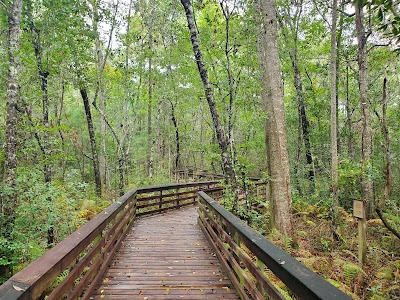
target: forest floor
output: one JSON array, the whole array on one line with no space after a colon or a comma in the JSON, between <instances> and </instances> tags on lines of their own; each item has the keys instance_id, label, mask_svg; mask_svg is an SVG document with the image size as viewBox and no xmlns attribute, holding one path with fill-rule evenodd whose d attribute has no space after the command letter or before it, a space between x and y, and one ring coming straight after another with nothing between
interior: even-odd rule
<instances>
[{"instance_id":1,"label":"forest floor","mask_svg":"<svg viewBox=\"0 0 400 300\"><path fill-rule=\"evenodd\" d=\"M356 299L371 299L375 300L388 299L400 299L400 240L387 230L380 219L370 219L367 224L367 236L368 250L366 264L361 268L358 263L357 220L342 209L340 211L338 232L342 238L341 242L335 241L332 234L331 223L329 219L329 209L322 208L302 202L303 203L294 203L294 234L293 238L282 239L277 231L266 235L269 239L307 266L325 278L332 284Z\"/></svg>"}]
</instances>

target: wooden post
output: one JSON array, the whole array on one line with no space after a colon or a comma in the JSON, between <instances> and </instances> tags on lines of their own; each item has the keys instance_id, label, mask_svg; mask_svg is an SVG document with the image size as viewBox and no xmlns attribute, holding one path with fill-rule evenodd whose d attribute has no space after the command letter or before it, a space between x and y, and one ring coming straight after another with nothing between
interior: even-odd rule
<instances>
[{"instance_id":1,"label":"wooden post","mask_svg":"<svg viewBox=\"0 0 400 300\"><path fill-rule=\"evenodd\" d=\"M176 200L177 200L176 205L178 207L180 203L179 198L181 197L178 195L176 195ZM175 191L176 194L180 193L179 192L179 188L178 187Z\"/></svg>"},{"instance_id":2,"label":"wooden post","mask_svg":"<svg viewBox=\"0 0 400 300\"><path fill-rule=\"evenodd\" d=\"M159 206L159 209L162 209L162 198L163 200L162 190L160 190Z\"/></svg>"},{"instance_id":3,"label":"wooden post","mask_svg":"<svg viewBox=\"0 0 400 300\"><path fill-rule=\"evenodd\" d=\"M366 217L365 206L363 201L353 201L353 214L358 220L358 258L360 265L364 264L366 260L367 249L366 238Z\"/></svg>"}]
</instances>

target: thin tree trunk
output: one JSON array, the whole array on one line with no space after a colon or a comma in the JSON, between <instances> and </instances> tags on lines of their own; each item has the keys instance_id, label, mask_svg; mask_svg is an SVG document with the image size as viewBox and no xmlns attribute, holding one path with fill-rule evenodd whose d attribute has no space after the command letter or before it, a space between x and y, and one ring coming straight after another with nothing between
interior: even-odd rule
<instances>
[{"instance_id":1,"label":"thin tree trunk","mask_svg":"<svg viewBox=\"0 0 400 300\"><path fill-rule=\"evenodd\" d=\"M42 100L42 110L44 131L41 143L43 151L44 159L44 181L46 184L50 184L52 179L51 171L50 160L51 151L49 143L49 110L48 87L48 79L49 71L44 70L42 62L42 51L40 39L40 32L35 26L33 21L32 12L32 5L31 1L28 1L28 14L32 39L32 44L34 49L38 70L38 74L41 82ZM52 247L54 243L54 230L51 225L48 230L47 243L48 248ZM48 201L50 202L53 200L49 197Z\"/></svg>"},{"instance_id":2,"label":"thin tree trunk","mask_svg":"<svg viewBox=\"0 0 400 300\"><path fill-rule=\"evenodd\" d=\"M367 253L366 232L366 220L370 217L373 206L373 183L369 176L372 163L372 139L371 118L369 109L368 94L368 81L367 58L366 44L367 38L365 32L363 21L363 8L361 0L357 0L355 3L355 17L358 48L359 83L360 95L360 103L362 114L362 163L364 172L361 181L361 195L364 202L365 212L366 218L359 220L359 261L362 266L365 262Z\"/></svg>"},{"instance_id":3,"label":"thin tree trunk","mask_svg":"<svg viewBox=\"0 0 400 300\"><path fill-rule=\"evenodd\" d=\"M385 208L386 201L390 195L392 184L391 166L390 151L390 142L389 131L387 123L387 79L385 76L383 83L382 109L382 131L385 141L384 147L385 151L385 156L386 168L385 173L386 181L384 191L382 196L378 204L378 209L383 210L384 206Z\"/></svg>"},{"instance_id":4,"label":"thin tree trunk","mask_svg":"<svg viewBox=\"0 0 400 300\"><path fill-rule=\"evenodd\" d=\"M283 19L280 19L282 28L283 28L284 37L287 43L289 43L289 40L284 30L286 26L290 28L293 40L293 46L289 50L289 54L291 61L293 70L294 80L294 84L296 92L298 105L298 115L301 126L298 134L302 134L304 143L306 160L308 168L308 176L311 186L311 191L313 192L315 188L315 177L312 154L311 150L310 135L310 125L307 117L304 100L304 93L302 83L302 78L299 66L298 57L298 28L301 20L302 8L303 3L301 0L296 6L295 12L295 16L291 17L289 11L287 14L291 21L289 21L287 25L283 23Z\"/></svg>"},{"instance_id":5,"label":"thin tree trunk","mask_svg":"<svg viewBox=\"0 0 400 300\"><path fill-rule=\"evenodd\" d=\"M175 113L175 107L172 101L170 99L171 111L171 119L173 123L175 131L175 141L176 147L175 166L175 170L178 170L180 166L180 155L181 157L180 150L180 139L179 130Z\"/></svg>"},{"instance_id":6,"label":"thin tree trunk","mask_svg":"<svg viewBox=\"0 0 400 300\"><path fill-rule=\"evenodd\" d=\"M337 43L336 39L337 19L337 0L332 0L332 14L331 37L331 49L330 72L330 78L331 100L330 104L331 108L330 116L331 120L331 174L332 196L332 222L334 231L337 225L338 203L337 186L338 188L338 154L337 131L337 62Z\"/></svg>"},{"instance_id":7,"label":"thin tree trunk","mask_svg":"<svg viewBox=\"0 0 400 300\"><path fill-rule=\"evenodd\" d=\"M148 175L150 178L153 177L154 151L154 141L152 137L152 115L153 81L152 73L153 41L153 29L154 21L155 5L155 1L153 0L151 5L151 9L149 27L148 50L149 48L148 69L148 118L147 122L148 122L147 126L148 142L148 154L147 163Z\"/></svg>"},{"instance_id":8,"label":"thin tree trunk","mask_svg":"<svg viewBox=\"0 0 400 300\"><path fill-rule=\"evenodd\" d=\"M349 67L347 62L346 71L346 113L348 130L347 149L349 158L354 158L354 153L353 136L352 115L351 103L350 98L349 76Z\"/></svg>"},{"instance_id":9,"label":"thin tree trunk","mask_svg":"<svg viewBox=\"0 0 400 300\"><path fill-rule=\"evenodd\" d=\"M387 200L390 195L392 184L391 166L390 153L390 144L389 131L387 123L387 79L385 76L383 84L382 111L382 132L384 136L385 140L385 154L386 168L385 173L386 181L383 194L377 206L376 211L378 215L388 230L393 233L396 237L400 239L400 233L393 227L388 223L383 214L383 210L385 206Z\"/></svg>"},{"instance_id":10,"label":"thin tree trunk","mask_svg":"<svg viewBox=\"0 0 400 300\"><path fill-rule=\"evenodd\" d=\"M215 131L222 157L222 164L226 181L233 184L236 182L234 170L228 148L229 146L227 137L222 127L219 115L216 108L216 104L213 91L208 77L208 73L205 67L199 45L194 19L193 12L190 0L180 0L185 10L194 53L200 76L202 80L205 92L205 94L209 107L212 118Z\"/></svg>"},{"instance_id":11,"label":"thin tree trunk","mask_svg":"<svg viewBox=\"0 0 400 300\"><path fill-rule=\"evenodd\" d=\"M93 30L96 34L95 45L97 68L97 81L99 97L99 108L103 111L105 111L106 101L106 97L103 85L103 72L102 68L104 59L101 47L101 43L99 34L98 29L99 16L98 9L98 1L93 1L92 5L93 9ZM107 188L108 186L109 179L107 175L107 164L108 166L106 143L106 125L104 120L101 115L99 118L100 140L100 146L99 165L100 171L101 181Z\"/></svg>"},{"instance_id":12,"label":"thin tree trunk","mask_svg":"<svg viewBox=\"0 0 400 300\"><path fill-rule=\"evenodd\" d=\"M337 123L338 123L336 127L337 133L336 132L337 140L337 148L338 156L341 152L341 148L342 148L340 136L339 119L339 81L340 59L340 54L339 52L341 48L342 43L343 29L343 25L345 16L343 14L339 14L339 21L337 24L338 13L337 15L338 8L338 4L337 2L339 1L341 11L344 11L344 7L345 3L344 1L337 0L335 0L336 4L335 8L332 7L332 12L333 14L333 9L335 9L336 13L336 21L337 33L335 37L336 37L336 117ZM333 28L333 23L332 26Z\"/></svg>"},{"instance_id":13,"label":"thin tree trunk","mask_svg":"<svg viewBox=\"0 0 400 300\"><path fill-rule=\"evenodd\" d=\"M80 88L80 92L82 97L83 102L87 121L89 135L91 147L93 167L94 171L94 176L96 187L96 193L98 197L101 197L102 193L101 180L99 164L99 160L98 156L97 147L95 136L95 133L91 113L89 101L86 89L84 88Z\"/></svg>"},{"instance_id":14,"label":"thin tree trunk","mask_svg":"<svg viewBox=\"0 0 400 300\"><path fill-rule=\"evenodd\" d=\"M224 6L222 2L220 4L224 16L225 22L225 56L227 64L226 68L228 80L228 88L229 86L228 93L229 98L228 115L228 139L230 148L230 152L233 165L235 162L235 151L234 147L233 126L233 109L235 94L234 84L234 80L231 63L232 65L230 54L231 50L229 41L230 27L230 18L232 13L229 9L228 5Z\"/></svg>"},{"instance_id":15,"label":"thin tree trunk","mask_svg":"<svg viewBox=\"0 0 400 300\"><path fill-rule=\"evenodd\" d=\"M373 183L369 176L372 163L372 135L371 120L368 96L368 80L367 57L366 45L367 39L363 22L363 8L360 1L356 1L356 5L355 9L356 15L356 27L358 46L359 83L360 93L360 103L362 114L362 159L364 171L365 172L362 178L361 189L362 187L362 199L365 201L367 217L369 218L374 209L374 204Z\"/></svg>"},{"instance_id":16,"label":"thin tree trunk","mask_svg":"<svg viewBox=\"0 0 400 300\"><path fill-rule=\"evenodd\" d=\"M272 221L271 225L276 228L285 235L290 235L292 230L291 213L291 203L289 164L287 146L283 97L283 90L278 45L278 36L275 1L271 0L261 0L256 2L256 19L259 24L257 33L259 61L261 70L261 81L262 85L261 94L267 113L266 128L267 158L269 178L270 195L271 199Z\"/></svg>"},{"instance_id":17,"label":"thin tree trunk","mask_svg":"<svg viewBox=\"0 0 400 300\"><path fill-rule=\"evenodd\" d=\"M296 187L297 191L298 189L299 196L303 196L303 193L302 188L300 184L299 179L300 176L298 170L299 172L299 166L301 162L300 158L301 154L302 143L301 126L301 122L299 119L298 124L298 135L297 140L296 155L296 159L294 163L294 179Z\"/></svg>"},{"instance_id":18,"label":"thin tree trunk","mask_svg":"<svg viewBox=\"0 0 400 300\"><path fill-rule=\"evenodd\" d=\"M57 120L57 124L59 136L60 136L61 144L61 149L62 153L65 153L66 149L65 148L65 141L62 129L61 128L61 124L62 114L64 110L64 103L65 87L65 83L63 78L62 80L62 84L60 102L60 107L58 110L58 104L56 104L56 109L55 116ZM66 159L64 155L62 158L62 179L63 183L65 179L66 167Z\"/></svg>"},{"instance_id":19,"label":"thin tree trunk","mask_svg":"<svg viewBox=\"0 0 400 300\"><path fill-rule=\"evenodd\" d=\"M311 150L310 135L309 130L310 126L305 109L304 98L301 75L298 63L297 56L296 52L292 59L292 64L294 71L294 82L297 95L298 105L298 112L300 120L301 126L301 132L303 133L303 137L305 149L305 153L308 170L308 177L310 181L311 185L311 191L314 191L315 185L315 176L313 166L313 160ZM295 46L296 51L297 53L297 46Z\"/></svg>"}]
</instances>

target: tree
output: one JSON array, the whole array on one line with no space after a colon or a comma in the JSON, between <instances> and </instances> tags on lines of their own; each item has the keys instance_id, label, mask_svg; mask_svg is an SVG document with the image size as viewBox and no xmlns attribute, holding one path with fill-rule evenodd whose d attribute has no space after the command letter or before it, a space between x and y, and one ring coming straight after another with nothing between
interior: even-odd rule
<instances>
[{"instance_id":1,"label":"tree","mask_svg":"<svg viewBox=\"0 0 400 300\"><path fill-rule=\"evenodd\" d=\"M288 50L293 70L293 82L295 87L297 98L297 103L299 123L298 129L299 141L304 140L305 155L308 171L308 178L310 182L311 190L313 193L315 186L315 178L312 153L311 151L310 132L310 124L307 116L305 104L305 97L303 89L302 77L299 64L298 50L299 28L302 16L303 8L303 1L300 0L286 6L286 14L279 19L282 24L282 31L284 35ZM292 39L292 45L285 31L285 28L289 28ZM294 11L294 16L290 15L292 11ZM300 152L300 142L298 146L299 147L298 152ZM293 4L295 7L293 10Z\"/></svg>"},{"instance_id":2,"label":"tree","mask_svg":"<svg viewBox=\"0 0 400 300\"><path fill-rule=\"evenodd\" d=\"M330 87L331 95L330 104L331 112L330 110L331 124L331 174L332 196L332 218L333 226L335 229L337 220L338 206L338 197L337 193L338 181L338 175L337 171L338 165L338 158L337 127L338 127L337 112L337 45L336 33L337 27L337 0L332 0L332 12L331 35L331 57L330 64Z\"/></svg>"},{"instance_id":3,"label":"tree","mask_svg":"<svg viewBox=\"0 0 400 300\"><path fill-rule=\"evenodd\" d=\"M23 4L23 0L14 0L10 9L8 17L8 29L7 52L9 65L7 75L6 110L5 155L5 159L3 183L6 189L0 196L0 234L7 239L10 239L13 229L15 217L15 211L17 207L17 192L15 189L16 185L17 153L17 142L18 134L17 130L18 122L19 86L18 78L19 74L19 63L18 56L21 18ZM0 276L3 276L8 271L8 267L3 264L0 267Z\"/></svg>"},{"instance_id":4,"label":"tree","mask_svg":"<svg viewBox=\"0 0 400 300\"><path fill-rule=\"evenodd\" d=\"M49 138L49 131L50 127L49 122L49 108L48 85L48 80L49 72L44 67L42 60L43 55L40 31L35 25L32 13L32 0L27 0L27 11L31 37L31 42L34 49L39 79L40 79L42 96L42 121L44 128L44 132L42 138L36 133L37 140L43 153L44 161L44 181L47 185L48 188L52 179L50 159L51 152ZM50 248L54 243L54 230L51 225L48 230L47 243ZM52 202L51 197L47 201Z\"/></svg>"},{"instance_id":5,"label":"tree","mask_svg":"<svg viewBox=\"0 0 400 300\"><path fill-rule=\"evenodd\" d=\"M4 231L2 232L5 237L10 236L12 230L12 226L15 210L17 203L17 192L14 190L16 181L17 155L17 135L18 118L19 90L18 76L19 74L19 61L17 55L19 47L20 28L23 0L14 0L10 9L8 17L8 37L7 50L9 65L7 75L6 113L6 120L5 167L3 182L8 189L3 195L1 199L1 215L2 219L1 226Z\"/></svg>"},{"instance_id":6,"label":"tree","mask_svg":"<svg viewBox=\"0 0 400 300\"><path fill-rule=\"evenodd\" d=\"M235 183L235 172L232 163L232 159L229 152L229 142L224 130L221 125L220 117L216 108L216 103L212 87L208 77L208 72L203 61L196 30L192 6L191 5L190 0L180 0L185 10L188 26L189 28L191 41L195 57L198 69L204 88L205 96L207 100L211 115L222 158L222 164L225 178L228 183Z\"/></svg>"},{"instance_id":7,"label":"tree","mask_svg":"<svg viewBox=\"0 0 400 300\"><path fill-rule=\"evenodd\" d=\"M256 18L262 23L257 32L259 61L261 76L261 95L264 103L267 116L266 125L266 134L267 158L272 215L273 216L272 225L285 235L290 235L292 230L291 217L291 200L289 166L289 162L287 148L282 82L278 44L278 37L276 11L274 0L261 0L257 3L256 12L258 12Z\"/></svg>"},{"instance_id":8,"label":"tree","mask_svg":"<svg viewBox=\"0 0 400 300\"><path fill-rule=\"evenodd\" d=\"M80 93L83 101L88 129L91 148L92 155L92 159L96 189L96 193L98 197L101 197L102 193L101 181L98 152L97 149L97 144L95 136L95 132L93 124L93 121L91 113L89 100L86 88L82 86L80 88Z\"/></svg>"},{"instance_id":9,"label":"tree","mask_svg":"<svg viewBox=\"0 0 400 300\"><path fill-rule=\"evenodd\" d=\"M372 163L372 136L371 119L369 107L368 90L367 48L367 36L365 32L363 17L364 17L362 1L361 0L357 0L355 8L355 16L357 40L358 49L357 53L358 55L359 77L360 103L362 115L362 164L364 172L361 182L361 190L362 200L364 200L366 216L359 222L360 230L359 243L361 244L359 258L361 264L365 263L367 250L365 233L366 229L366 220L371 214L374 205L373 201L374 197L373 187L373 183L369 175L371 173Z\"/></svg>"},{"instance_id":10,"label":"tree","mask_svg":"<svg viewBox=\"0 0 400 300\"><path fill-rule=\"evenodd\" d=\"M155 137L153 137L152 128L152 122L153 88L153 39L154 15L156 7L155 4L155 0L152 0L151 4L151 8L149 24L148 29L149 34L148 35L148 48L149 52L148 65L148 114L147 123L148 121L147 128L148 148L147 167L148 175L150 178L153 176L154 152L154 141Z\"/></svg>"}]
</instances>

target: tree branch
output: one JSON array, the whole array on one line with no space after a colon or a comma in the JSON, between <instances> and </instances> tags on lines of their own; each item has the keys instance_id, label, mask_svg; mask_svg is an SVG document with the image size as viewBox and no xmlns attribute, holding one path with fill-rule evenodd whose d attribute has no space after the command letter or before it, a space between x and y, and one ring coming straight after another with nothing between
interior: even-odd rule
<instances>
[{"instance_id":1,"label":"tree branch","mask_svg":"<svg viewBox=\"0 0 400 300\"><path fill-rule=\"evenodd\" d=\"M9 9L7 5L2 1L0 0L0 5L4 7L7 13L9 13Z\"/></svg>"},{"instance_id":2,"label":"tree branch","mask_svg":"<svg viewBox=\"0 0 400 300\"><path fill-rule=\"evenodd\" d=\"M400 233L395 230L387 221L383 215L383 211L377 208L376 211L379 217L382 221L386 228L392 233L399 239L400 239Z\"/></svg>"}]
</instances>

